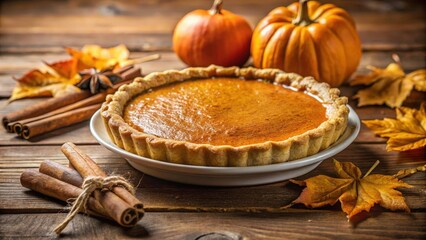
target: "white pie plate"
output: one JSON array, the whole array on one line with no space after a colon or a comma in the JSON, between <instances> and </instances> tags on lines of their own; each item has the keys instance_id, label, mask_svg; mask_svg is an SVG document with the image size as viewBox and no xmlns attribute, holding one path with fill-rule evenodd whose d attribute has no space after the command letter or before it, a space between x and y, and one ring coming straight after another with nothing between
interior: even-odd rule
<instances>
[{"instance_id":1,"label":"white pie plate","mask_svg":"<svg viewBox=\"0 0 426 240\"><path fill-rule=\"evenodd\" d=\"M110 139L102 121L99 110L94 114L90 122L90 129L92 134L99 143L111 151L118 154L127 160L129 164L138 170L146 174L163 179L181 183L210 186L245 186L271 183L285 180L303 175L314 169L324 160L333 156L342 151L354 141L360 130L360 119L352 108L348 106L350 110L348 121L348 127L336 143L324 150L314 155L293 161L269 165L245 167L216 167L198 166L170 163L139 156L122 149L115 145Z\"/></svg>"}]
</instances>

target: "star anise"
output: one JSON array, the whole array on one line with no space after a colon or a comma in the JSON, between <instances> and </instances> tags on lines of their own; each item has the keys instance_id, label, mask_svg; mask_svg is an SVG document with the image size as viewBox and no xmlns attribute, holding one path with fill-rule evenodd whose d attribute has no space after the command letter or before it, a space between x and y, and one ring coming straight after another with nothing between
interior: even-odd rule
<instances>
[{"instance_id":1,"label":"star anise","mask_svg":"<svg viewBox=\"0 0 426 240\"><path fill-rule=\"evenodd\" d=\"M93 94L100 92L102 89L106 89L112 87L114 83L115 83L122 80L121 74L115 73L111 70L113 69L107 69L100 71L94 68L89 68L91 69L87 69L80 72L79 73L82 79L76 86L82 89L90 89L90 92Z\"/></svg>"}]
</instances>

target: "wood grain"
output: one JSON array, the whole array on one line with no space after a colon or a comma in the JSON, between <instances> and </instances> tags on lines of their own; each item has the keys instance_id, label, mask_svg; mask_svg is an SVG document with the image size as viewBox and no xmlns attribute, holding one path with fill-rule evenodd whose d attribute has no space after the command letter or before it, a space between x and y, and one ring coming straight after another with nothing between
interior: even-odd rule
<instances>
[{"instance_id":1,"label":"wood grain","mask_svg":"<svg viewBox=\"0 0 426 240\"><path fill-rule=\"evenodd\" d=\"M162 180L142 174L131 167L122 158L100 146L79 146L87 153L107 172L122 175L128 177L134 186L138 186L137 193L148 211L196 211L193 209L216 212L244 211L244 208L254 208L279 207L288 204L297 197L300 192L300 188L286 181L278 183L260 186L233 188L202 187L180 184ZM9 213L18 211L27 213L32 212L52 212L61 210L64 205L58 202L22 188L19 182L19 176L23 169L32 168L37 168L41 162L47 159L66 165L67 161L57 146L37 146L38 151L34 152L32 146L11 146L0 148L0 171L0 212ZM334 157L342 162L349 161L357 164L364 173L370 168L377 159L381 160L381 164L375 169L374 173L381 174L394 174L400 170L419 166L426 163L425 156L426 150L414 151L400 154L393 152L386 153L383 144L354 144ZM413 211L423 210L426 205L426 181L423 177L424 173L419 173L403 180L416 187L411 189L401 189L405 196L408 204ZM320 174L335 176L331 159L327 159L318 168L307 174L297 179L303 179ZM339 206L337 205L331 209L339 211ZM262 201L251 196L261 196ZM31 201L32 205L24 204Z\"/></svg>"},{"instance_id":2,"label":"wood grain","mask_svg":"<svg viewBox=\"0 0 426 240\"><path fill-rule=\"evenodd\" d=\"M2 14L0 18L2 25L0 29L1 40L0 51L5 52L24 52L33 49L48 51L59 46L80 46L84 44L96 42L101 45L109 46L125 42L133 51L171 50L171 36L174 27L181 17L192 10L210 8L210 3L199 1L190 2L172 1L165 2L159 1L135 1L125 2L96 1L96 3L87 3L81 0L60 2L42 1L33 2L27 1L17 1L2 3ZM417 1L379 2L362 1L355 3L348 3L344 1L329 1L348 10L357 23L358 30L365 50L424 49L426 45L424 41L426 25L424 21L425 6ZM225 3L225 8L244 16L249 22L254 27L260 19L275 7L286 5L294 1L267 0L258 5L255 0L241 2L236 0L230 0ZM167 13L166 19L163 13Z\"/></svg>"},{"instance_id":3,"label":"wood grain","mask_svg":"<svg viewBox=\"0 0 426 240\"><path fill-rule=\"evenodd\" d=\"M67 239L73 238L104 239L106 235L110 239L128 239L133 238L156 239L297 239L385 239L422 239L426 237L425 213L389 213L383 212L379 209L375 209L372 213L373 216L355 227L346 221L344 214L330 211L306 210L289 210L279 214L249 213L209 213L205 214L193 213L147 213L138 225L130 229L124 229L111 223L104 222L79 214L64 231L60 238ZM51 232L52 227L59 223L66 216L63 212L53 214L6 214L0 215L0 234L6 238L31 238L48 239L56 237ZM209 235L215 237L219 238L209 238Z\"/></svg>"},{"instance_id":4,"label":"wood grain","mask_svg":"<svg viewBox=\"0 0 426 240\"><path fill-rule=\"evenodd\" d=\"M413 213L394 212L375 206L371 213L359 216L369 218L354 225L348 223L338 204L313 210L300 206L295 206L277 213L270 213L270 208L275 209L289 203L297 197L302 188L286 181L258 186L226 188L197 186L174 183L146 175L133 169L124 159L100 146L90 134L87 121L79 124L52 132L27 142L0 129L0 239L49 239L57 237L50 232L54 226L64 219L66 210L65 204L23 188L19 182L19 176L24 169L37 168L43 160L49 159L66 165L67 161L60 150L60 145L67 141L75 142L108 172L126 176L137 188L137 196L145 204L147 213L139 225L131 229L124 229L112 223L80 215L70 225L61 237L83 239L125 239L136 238L161 239L426 239L426 179L424 173L418 173L403 180L415 187L410 189L400 189ZM154 0L100 1L70 0L57 1L43 0L35 1L17 0L13 1L0 1L0 117L6 113L26 106L41 99L22 100L5 105L15 84L12 77L17 77L31 69L42 65L42 60L51 62L67 58L63 46L80 47L85 44L98 44L106 47L124 43L132 50L131 58L135 58L158 52L162 55L162 60L140 64L145 74L170 69L181 69L185 66L171 50L171 37L174 26L183 15L195 9L208 9L212 1ZM426 6L422 1L410 0L386 1L363 1L327 0L345 9L354 17L363 45L363 57L356 74L365 74L367 64L383 68L390 63L392 53L398 53L404 68L407 72L426 67ZM398 153L386 151L385 139L377 137L363 125L356 142L334 157L340 161L350 161L359 166L362 172L366 172L378 158L381 162L372 174L394 174L399 170L426 164L426 149ZM295 0L225 0L225 8L245 17L253 26L272 9L278 6L291 4ZM383 106L356 107L357 101L351 98L361 88L344 86L340 89L361 119L377 119L396 116L394 110ZM335 176L331 158L321 163L316 169L297 179L303 179L320 174ZM413 91L403 105L416 108L426 97L426 93Z\"/></svg>"}]
</instances>

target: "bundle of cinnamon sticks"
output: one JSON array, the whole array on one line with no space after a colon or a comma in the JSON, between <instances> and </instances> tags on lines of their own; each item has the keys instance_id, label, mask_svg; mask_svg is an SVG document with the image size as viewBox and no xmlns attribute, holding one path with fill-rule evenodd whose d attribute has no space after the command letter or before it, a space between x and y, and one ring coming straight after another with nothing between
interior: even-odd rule
<instances>
[{"instance_id":1,"label":"bundle of cinnamon sticks","mask_svg":"<svg viewBox=\"0 0 426 240\"><path fill-rule=\"evenodd\" d=\"M121 75L121 81L113 85L113 87L99 93L92 95L89 91L83 90L79 92L49 99L29 106L14 112L9 113L3 117L2 122L7 132L14 133L21 137L28 139L59 128L69 126L87 120L98 110L108 94L114 93L121 85L128 83L136 77L141 76L141 69L131 65L117 70L117 74Z\"/></svg>"},{"instance_id":2,"label":"bundle of cinnamon sticks","mask_svg":"<svg viewBox=\"0 0 426 240\"><path fill-rule=\"evenodd\" d=\"M80 149L72 143L65 143L61 149L64 154L69 160L70 168L51 161L45 161L39 166L39 171L33 170L26 170L22 173L20 178L22 186L51 197L67 202L68 200L77 198L82 192L82 184L84 179L90 176L107 177L106 173L86 154ZM85 208L87 214L114 220L122 226L129 227L134 226L143 217L144 213L143 203L132 194L124 188L112 186L111 189L95 190L89 199Z\"/></svg>"}]
</instances>

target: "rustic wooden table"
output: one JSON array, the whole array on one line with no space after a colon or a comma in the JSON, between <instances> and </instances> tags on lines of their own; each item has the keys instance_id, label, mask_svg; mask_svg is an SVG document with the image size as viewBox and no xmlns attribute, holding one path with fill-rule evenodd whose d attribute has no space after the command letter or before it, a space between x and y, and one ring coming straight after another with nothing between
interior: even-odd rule
<instances>
[{"instance_id":1,"label":"rustic wooden table","mask_svg":"<svg viewBox=\"0 0 426 240\"><path fill-rule=\"evenodd\" d=\"M65 218L64 204L21 187L18 176L24 169L35 168L44 160L49 159L65 164L66 160L59 148L66 141L72 141L86 151L107 171L129 176L134 184L140 183L137 189L137 195L145 205L147 213L143 219L134 229L124 229L114 224L81 215L76 218L65 231L64 237L74 238L119 239L137 237L155 239L376 239L426 239L426 176L422 172L404 180L416 188L402 189L412 213L392 212L376 206L366 219L355 226L348 222L339 205L312 210L299 206L277 213L261 212L262 208L269 207L276 208L288 204L297 197L301 189L286 181L260 186L232 188L218 188L187 185L165 181L146 175L133 169L121 158L99 145L89 132L88 122L75 125L55 131L29 141L18 138L0 129L0 238L52 238L51 228ZM60 1L22 1L2 1L0 7L0 105L5 103L15 84L12 78L42 64L41 59L48 62L66 58L62 46L80 47L85 44L98 44L104 46L111 46L124 43L132 50L132 58L160 52L163 59L141 65L145 73L185 67L171 51L171 33L178 19L193 9L208 8L212 1L111 1L107 0L95 1L74 0ZM363 57L357 73L365 73L367 64L384 67L391 62L391 53L399 54L406 72L425 67L426 32L425 5L423 1L358 1L328 0L350 11L355 20L363 43ZM376 137L364 125L357 139L347 149L334 157L341 161L351 161L365 171L378 159L382 162L373 172L384 174L395 174L398 170L418 166L426 162L424 149L400 153L385 151L385 139ZM290 4L289 0L248 0L244 1L226 0L225 8L245 16L253 26L275 6ZM356 108L356 101L351 98L357 89L342 85L342 93L351 99L350 104L362 119L381 119L385 117L394 117L394 110L383 106ZM301 177L303 179L320 174L334 175L330 158L312 172ZM20 100L0 109L0 115L23 107L36 100ZM418 107L420 102L425 99L425 94L413 91L404 106ZM258 213L248 212L260 208Z\"/></svg>"}]
</instances>

